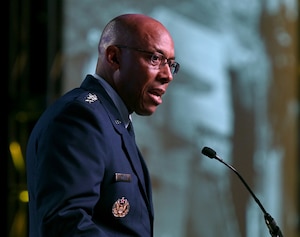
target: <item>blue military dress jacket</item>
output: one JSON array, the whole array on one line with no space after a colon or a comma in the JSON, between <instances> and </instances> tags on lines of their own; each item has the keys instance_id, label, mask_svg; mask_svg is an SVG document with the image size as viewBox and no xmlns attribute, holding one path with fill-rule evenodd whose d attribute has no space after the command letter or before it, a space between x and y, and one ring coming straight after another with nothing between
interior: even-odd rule
<instances>
[{"instance_id":1,"label":"blue military dress jacket","mask_svg":"<svg viewBox=\"0 0 300 237\"><path fill-rule=\"evenodd\" d=\"M101 237L134 236L149 237L153 236L153 209L151 189L149 174L143 159L136 145L135 141L129 134L120 118L120 115L112 101L100 83L91 75L87 75L80 87L72 90L61 97L43 113L33 129L28 142L26 154L27 181L29 196L29 237L69 237L86 236Z\"/></svg>"}]
</instances>

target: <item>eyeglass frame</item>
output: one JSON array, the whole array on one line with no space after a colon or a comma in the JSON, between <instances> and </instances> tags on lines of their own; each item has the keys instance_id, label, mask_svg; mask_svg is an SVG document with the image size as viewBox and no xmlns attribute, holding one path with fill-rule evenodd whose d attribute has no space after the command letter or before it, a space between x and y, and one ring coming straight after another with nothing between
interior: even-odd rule
<instances>
[{"instance_id":1,"label":"eyeglass frame","mask_svg":"<svg viewBox=\"0 0 300 237\"><path fill-rule=\"evenodd\" d=\"M138 48L128 46L124 45L113 45L118 48L123 48L127 49L132 50L150 55L151 55L151 62L153 66L163 66L166 64L168 64L172 74L173 75L177 74L180 68L180 64L173 59L167 58L162 53L156 52L152 52L148 51ZM156 65L156 64L152 62L156 60L152 58L155 56L158 57L160 59L160 63Z\"/></svg>"}]
</instances>

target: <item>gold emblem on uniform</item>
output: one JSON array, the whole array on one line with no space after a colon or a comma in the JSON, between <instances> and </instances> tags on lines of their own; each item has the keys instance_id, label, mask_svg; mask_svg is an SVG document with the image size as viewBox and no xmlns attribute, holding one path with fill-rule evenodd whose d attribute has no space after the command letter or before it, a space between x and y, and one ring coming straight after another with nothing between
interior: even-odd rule
<instances>
[{"instance_id":1,"label":"gold emblem on uniform","mask_svg":"<svg viewBox=\"0 0 300 237\"><path fill-rule=\"evenodd\" d=\"M123 197L119 199L113 204L112 211L113 215L116 217L124 217L128 214L130 207L130 205L128 201L125 197Z\"/></svg>"}]
</instances>

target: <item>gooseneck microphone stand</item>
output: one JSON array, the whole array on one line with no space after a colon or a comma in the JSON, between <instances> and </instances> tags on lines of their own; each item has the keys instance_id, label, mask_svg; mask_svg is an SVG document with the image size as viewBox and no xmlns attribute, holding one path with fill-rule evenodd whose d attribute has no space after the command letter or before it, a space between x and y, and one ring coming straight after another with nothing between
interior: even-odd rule
<instances>
[{"instance_id":1,"label":"gooseneck microphone stand","mask_svg":"<svg viewBox=\"0 0 300 237\"><path fill-rule=\"evenodd\" d=\"M264 215L265 222L269 230L270 235L273 237L283 237L283 235L279 227L276 223L274 219L272 217L265 209L259 200L256 196L252 191L241 175L240 175L234 167L228 164L221 159L214 150L208 147L204 147L202 150L202 154L203 154L212 159L217 159L217 160L225 165L233 171L240 179L252 196L262 211Z\"/></svg>"}]
</instances>

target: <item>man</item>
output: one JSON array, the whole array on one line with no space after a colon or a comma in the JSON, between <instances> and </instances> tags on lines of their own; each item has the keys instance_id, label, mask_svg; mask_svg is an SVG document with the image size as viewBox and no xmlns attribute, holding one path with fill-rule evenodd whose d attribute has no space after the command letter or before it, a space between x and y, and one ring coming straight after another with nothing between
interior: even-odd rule
<instances>
[{"instance_id":1,"label":"man","mask_svg":"<svg viewBox=\"0 0 300 237\"><path fill-rule=\"evenodd\" d=\"M174 61L174 42L168 30L158 21L142 14L123 14L110 21L103 31L98 48L98 60L95 75L87 75L80 87L72 90L64 95L45 111L34 128L28 141L26 158L27 172L27 182L29 194L29 237L51 236L55 237L80 236L140 236L144 237L153 236L153 209L150 178L146 165L136 145L131 123L131 113L145 116L151 115L162 102L162 97L173 77L179 71L179 64Z\"/></svg>"}]
</instances>

